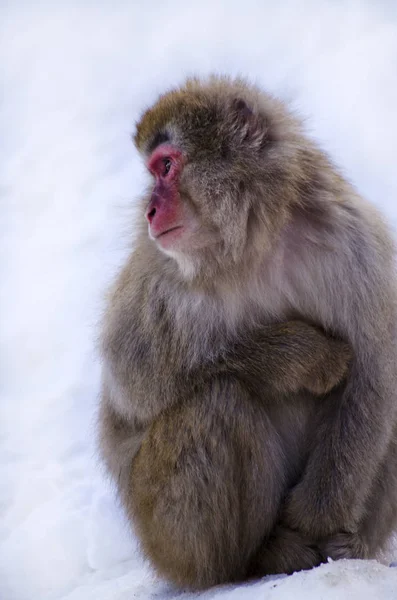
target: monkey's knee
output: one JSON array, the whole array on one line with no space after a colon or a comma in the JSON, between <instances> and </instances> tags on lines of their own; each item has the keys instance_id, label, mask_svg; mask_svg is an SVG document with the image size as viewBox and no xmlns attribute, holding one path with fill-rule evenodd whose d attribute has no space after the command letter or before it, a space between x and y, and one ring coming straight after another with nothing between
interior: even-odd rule
<instances>
[{"instance_id":1,"label":"monkey's knee","mask_svg":"<svg viewBox=\"0 0 397 600\"><path fill-rule=\"evenodd\" d=\"M192 499L187 496L178 498L165 496L154 505L151 511L144 514L145 508L142 507L135 512L135 520L144 553L158 574L179 586L194 589L202 589L228 582L243 580L245 572L240 569L238 544L234 538L234 533L238 529L232 521L227 528L227 514L216 516L216 507L208 503L208 498L195 499L193 503L200 505L200 513L191 506ZM219 522L224 520L225 527L219 527Z\"/></svg>"},{"instance_id":2,"label":"monkey's knee","mask_svg":"<svg viewBox=\"0 0 397 600\"><path fill-rule=\"evenodd\" d=\"M206 454L203 449L182 448L176 459L173 450L180 441L177 437L168 455L165 449L160 456L154 446L142 446L133 468L128 512L136 527L143 551L159 574L179 586L199 589L243 578L241 551L239 535L241 531L239 499L235 489L230 487L234 477L226 465L224 470L215 467L216 457Z\"/></svg>"},{"instance_id":3,"label":"monkey's knee","mask_svg":"<svg viewBox=\"0 0 397 600\"><path fill-rule=\"evenodd\" d=\"M251 563L249 570L250 576L255 577L261 577L265 575L285 573L288 574L298 571L312 568L324 562L323 556L319 548L313 542L296 531L290 530L279 525L266 540L255 556Z\"/></svg>"}]
</instances>

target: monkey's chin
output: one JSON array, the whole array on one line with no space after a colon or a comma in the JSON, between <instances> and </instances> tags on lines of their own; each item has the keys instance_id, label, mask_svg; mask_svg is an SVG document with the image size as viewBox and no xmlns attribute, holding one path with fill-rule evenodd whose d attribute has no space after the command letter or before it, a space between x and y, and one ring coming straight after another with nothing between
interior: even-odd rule
<instances>
[{"instance_id":1,"label":"monkey's chin","mask_svg":"<svg viewBox=\"0 0 397 600\"><path fill-rule=\"evenodd\" d=\"M197 273L198 264L184 249L183 245L182 234L176 235L180 232L170 232L160 238L155 240L158 248L163 254L173 259L177 264L184 279L189 280L193 280Z\"/></svg>"},{"instance_id":2,"label":"monkey's chin","mask_svg":"<svg viewBox=\"0 0 397 600\"><path fill-rule=\"evenodd\" d=\"M161 248L159 249L168 250L177 249L181 241L182 236L183 238L184 229L183 225L178 225L163 232L155 237L156 244Z\"/></svg>"}]
</instances>

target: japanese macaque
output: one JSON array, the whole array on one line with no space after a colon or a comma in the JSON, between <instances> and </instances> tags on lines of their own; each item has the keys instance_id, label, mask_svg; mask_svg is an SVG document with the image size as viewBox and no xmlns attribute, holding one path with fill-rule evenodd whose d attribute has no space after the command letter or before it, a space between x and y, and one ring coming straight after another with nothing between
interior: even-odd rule
<instances>
[{"instance_id":1,"label":"japanese macaque","mask_svg":"<svg viewBox=\"0 0 397 600\"><path fill-rule=\"evenodd\" d=\"M106 465L118 484L120 497L140 539L143 551L160 574L181 586L195 588L316 566L329 557L373 557L387 541L397 520L397 417L396 282L393 241L378 212L360 197L319 148L307 138L300 123L281 102L242 81L216 77L202 81L194 79L161 97L136 126L135 144L145 160L153 182L143 198L138 240L112 291L102 332L103 384L100 414L100 444Z\"/></svg>"}]
</instances>

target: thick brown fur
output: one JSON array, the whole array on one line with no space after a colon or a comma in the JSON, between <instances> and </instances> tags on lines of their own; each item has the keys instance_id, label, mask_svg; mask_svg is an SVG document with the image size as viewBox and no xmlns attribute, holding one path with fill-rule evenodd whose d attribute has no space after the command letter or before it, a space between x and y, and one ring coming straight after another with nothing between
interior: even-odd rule
<instances>
[{"instance_id":1,"label":"thick brown fur","mask_svg":"<svg viewBox=\"0 0 397 600\"><path fill-rule=\"evenodd\" d=\"M358 196L320 149L306 137L299 122L280 102L238 79L214 78L205 81L191 80L182 88L165 95L139 122L134 142L146 158L165 140L182 150L187 159L180 180L180 200L201 223L191 250L163 253L142 226L137 245L120 275L111 296L103 330L103 388L100 418L102 455L117 483L123 503L140 536L143 549L159 572L180 585L196 587L314 566L327 557L373 557L388 539L397 519L396 286L393 240L377 211ZM350 356L349 346L333 338L345 339L354 351L346 382L331 390L345 375ZM150 197L142 198L143 211Z\"/></svg>"}]
</instances>

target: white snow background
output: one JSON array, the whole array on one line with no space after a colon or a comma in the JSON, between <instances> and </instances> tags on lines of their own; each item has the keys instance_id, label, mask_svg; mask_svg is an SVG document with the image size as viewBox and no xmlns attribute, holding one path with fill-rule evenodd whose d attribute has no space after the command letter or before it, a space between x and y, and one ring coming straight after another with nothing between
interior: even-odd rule
<instances>
[{"instance_id":1,"label":"white snow background","mask_svg":"<svg viewBox=\"0 0 397 600\"><path fill-rule=\"evenodd\" d=\"M123 518L112 489L103 477L95 451L95 413L98 396L100 367L94 349L104 292L131 245L135 201L144 182L144 171L130 140L135 120L160 92L182 81L187 74L217 72L244 75L290 101L308 119L308 126L365 195L374 201L397 225L397 5L393 2L228 0L120 2L8 3L4 0L0 6L0 254L1 258L0 427L0 600L109 600L194 598L155 578L139 556L137 544ZM219 588L198 595L202 598L325 600L337 598L382 600L397 599L397 570L373 561L342 561L288 577L270 578L249 586ZM397 558L397 543L385 560Z\"/></svg>"}]
</instances>

